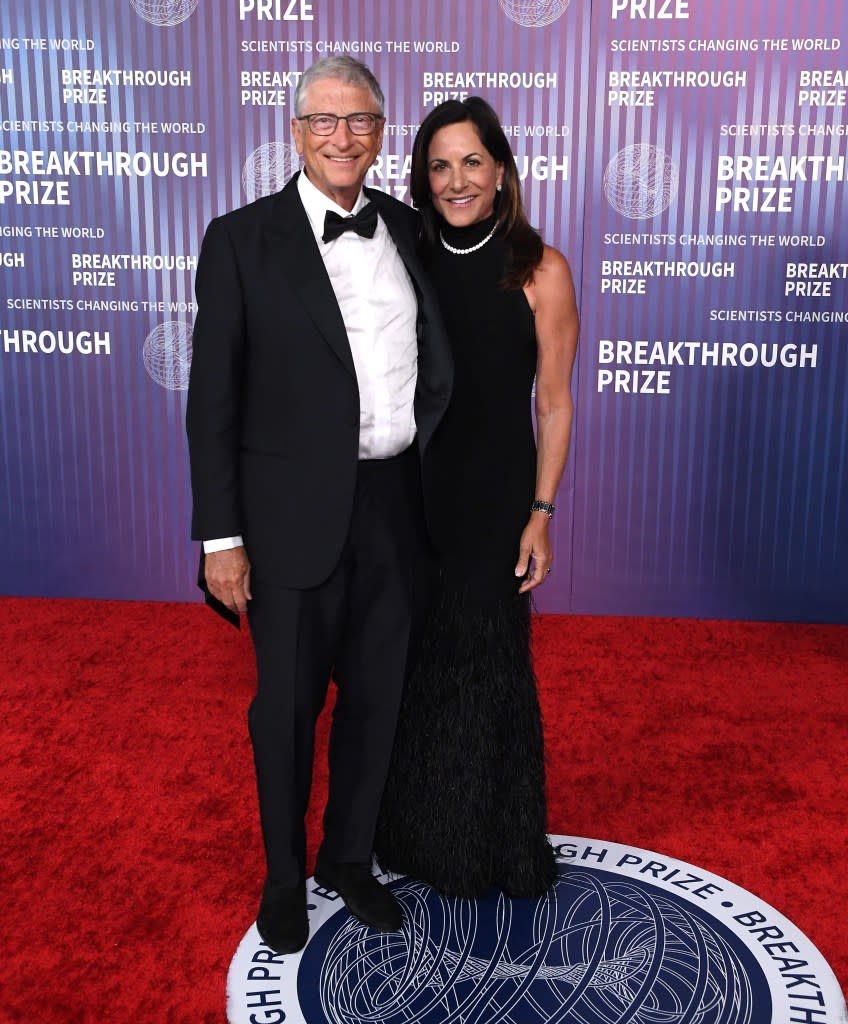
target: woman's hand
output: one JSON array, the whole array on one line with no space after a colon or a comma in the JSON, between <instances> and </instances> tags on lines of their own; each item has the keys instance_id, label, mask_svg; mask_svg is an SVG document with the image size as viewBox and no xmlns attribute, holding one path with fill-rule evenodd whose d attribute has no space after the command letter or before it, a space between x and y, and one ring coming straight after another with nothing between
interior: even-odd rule
<instances>
[{"instance_id":1,"label":"woman's hand","mask_svg":"<svg viewBox=\"0 0 848 1024\"><path fill-rule=\"evenodd\" d=\"M519 593L530 591L544 582L552 564L552 550L549 535L549 518L546 512L532 512L521 536L518 561L515 568L515 577L524 578L519 589Z\"/></svg>"}]
</instances>

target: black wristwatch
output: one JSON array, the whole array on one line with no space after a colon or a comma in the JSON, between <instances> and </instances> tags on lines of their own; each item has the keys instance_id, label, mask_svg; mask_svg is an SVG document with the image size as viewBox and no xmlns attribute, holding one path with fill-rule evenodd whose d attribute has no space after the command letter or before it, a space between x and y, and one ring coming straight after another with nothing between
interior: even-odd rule
<instances>
[{"instance_id":1,"label":"black wristwatch","mask_svg":"<svg viewBox=\"0 0 848 1024\"><path fill-rule=\"evenodd\" d=\"M552 503L537 499L532 502L531 507L531 512L541 511L546 513L549 519L553 516L555 509L555 505Z\"/></svg>"}]
</instances>

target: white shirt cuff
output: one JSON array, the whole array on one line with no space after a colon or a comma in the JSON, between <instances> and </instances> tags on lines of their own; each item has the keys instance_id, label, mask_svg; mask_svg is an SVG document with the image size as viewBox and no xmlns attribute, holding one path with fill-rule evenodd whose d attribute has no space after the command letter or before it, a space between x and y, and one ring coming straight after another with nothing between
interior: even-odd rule
<instances>
[{"instance_id":1,"label":"white shirt cuff","mask_svg":"<svg viewBox=\"0 0 848 1024\"><path fill-rule=\"evenodd\" d=\"M204 540L203 545L204 553L209 554L214 552L236 548L243 545L243 540L241 536L235 536L209 540Z\"/></svg>"}]
</instances>

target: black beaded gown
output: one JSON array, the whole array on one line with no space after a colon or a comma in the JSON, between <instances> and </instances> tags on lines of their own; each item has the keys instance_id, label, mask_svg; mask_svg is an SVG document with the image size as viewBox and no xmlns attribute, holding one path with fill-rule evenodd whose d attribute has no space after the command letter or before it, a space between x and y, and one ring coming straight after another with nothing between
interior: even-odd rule
<instances>
[{"instance_id":1,"label":"black beaded gown","mask_svg":"<svg viewBox=\"0 0 848 1024\"><path fill-rule=\"evenodd\" d=\"M542 725L531 658L529 594L519 595L514 569L535 486L536 452L531 416L531 392L536 363L534 318L523 291L500 289L507 252L504 240L494 237L473 251L459 255L438 244L430 266L454 353L455 377L451 403L432 443L427 462L429 520L438 563L438 579L414 665L410 666L375 843L376 858L384 870L417 878L450 896L479 897L495 885L511 896L542 894L557 877L554 854L546 834ZM494 225L495 217L461 230L442 224L443 239L456 248L468 249L483 240Z\"/></svg>"}]
</instances>

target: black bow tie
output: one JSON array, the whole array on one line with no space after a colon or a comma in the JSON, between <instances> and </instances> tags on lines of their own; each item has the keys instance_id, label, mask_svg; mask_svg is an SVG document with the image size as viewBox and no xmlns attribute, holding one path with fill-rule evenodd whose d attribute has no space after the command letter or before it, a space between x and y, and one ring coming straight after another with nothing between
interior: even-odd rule
<instances>
[{"instance_id":1,"label":"black bow tie","mask_svg":"<svg viewBox=\"0 0 848 1024\"><path fill-rule=\"evenodd\" d=\"M343 217L332 211L326 211L322 241L326 243L337 238L347 230L353 230L361 236L370 238L374 236L377 226L378 212L376 206L372 203L368 203L355 215L350 215Z\"/></svg>"}]
</instances>

